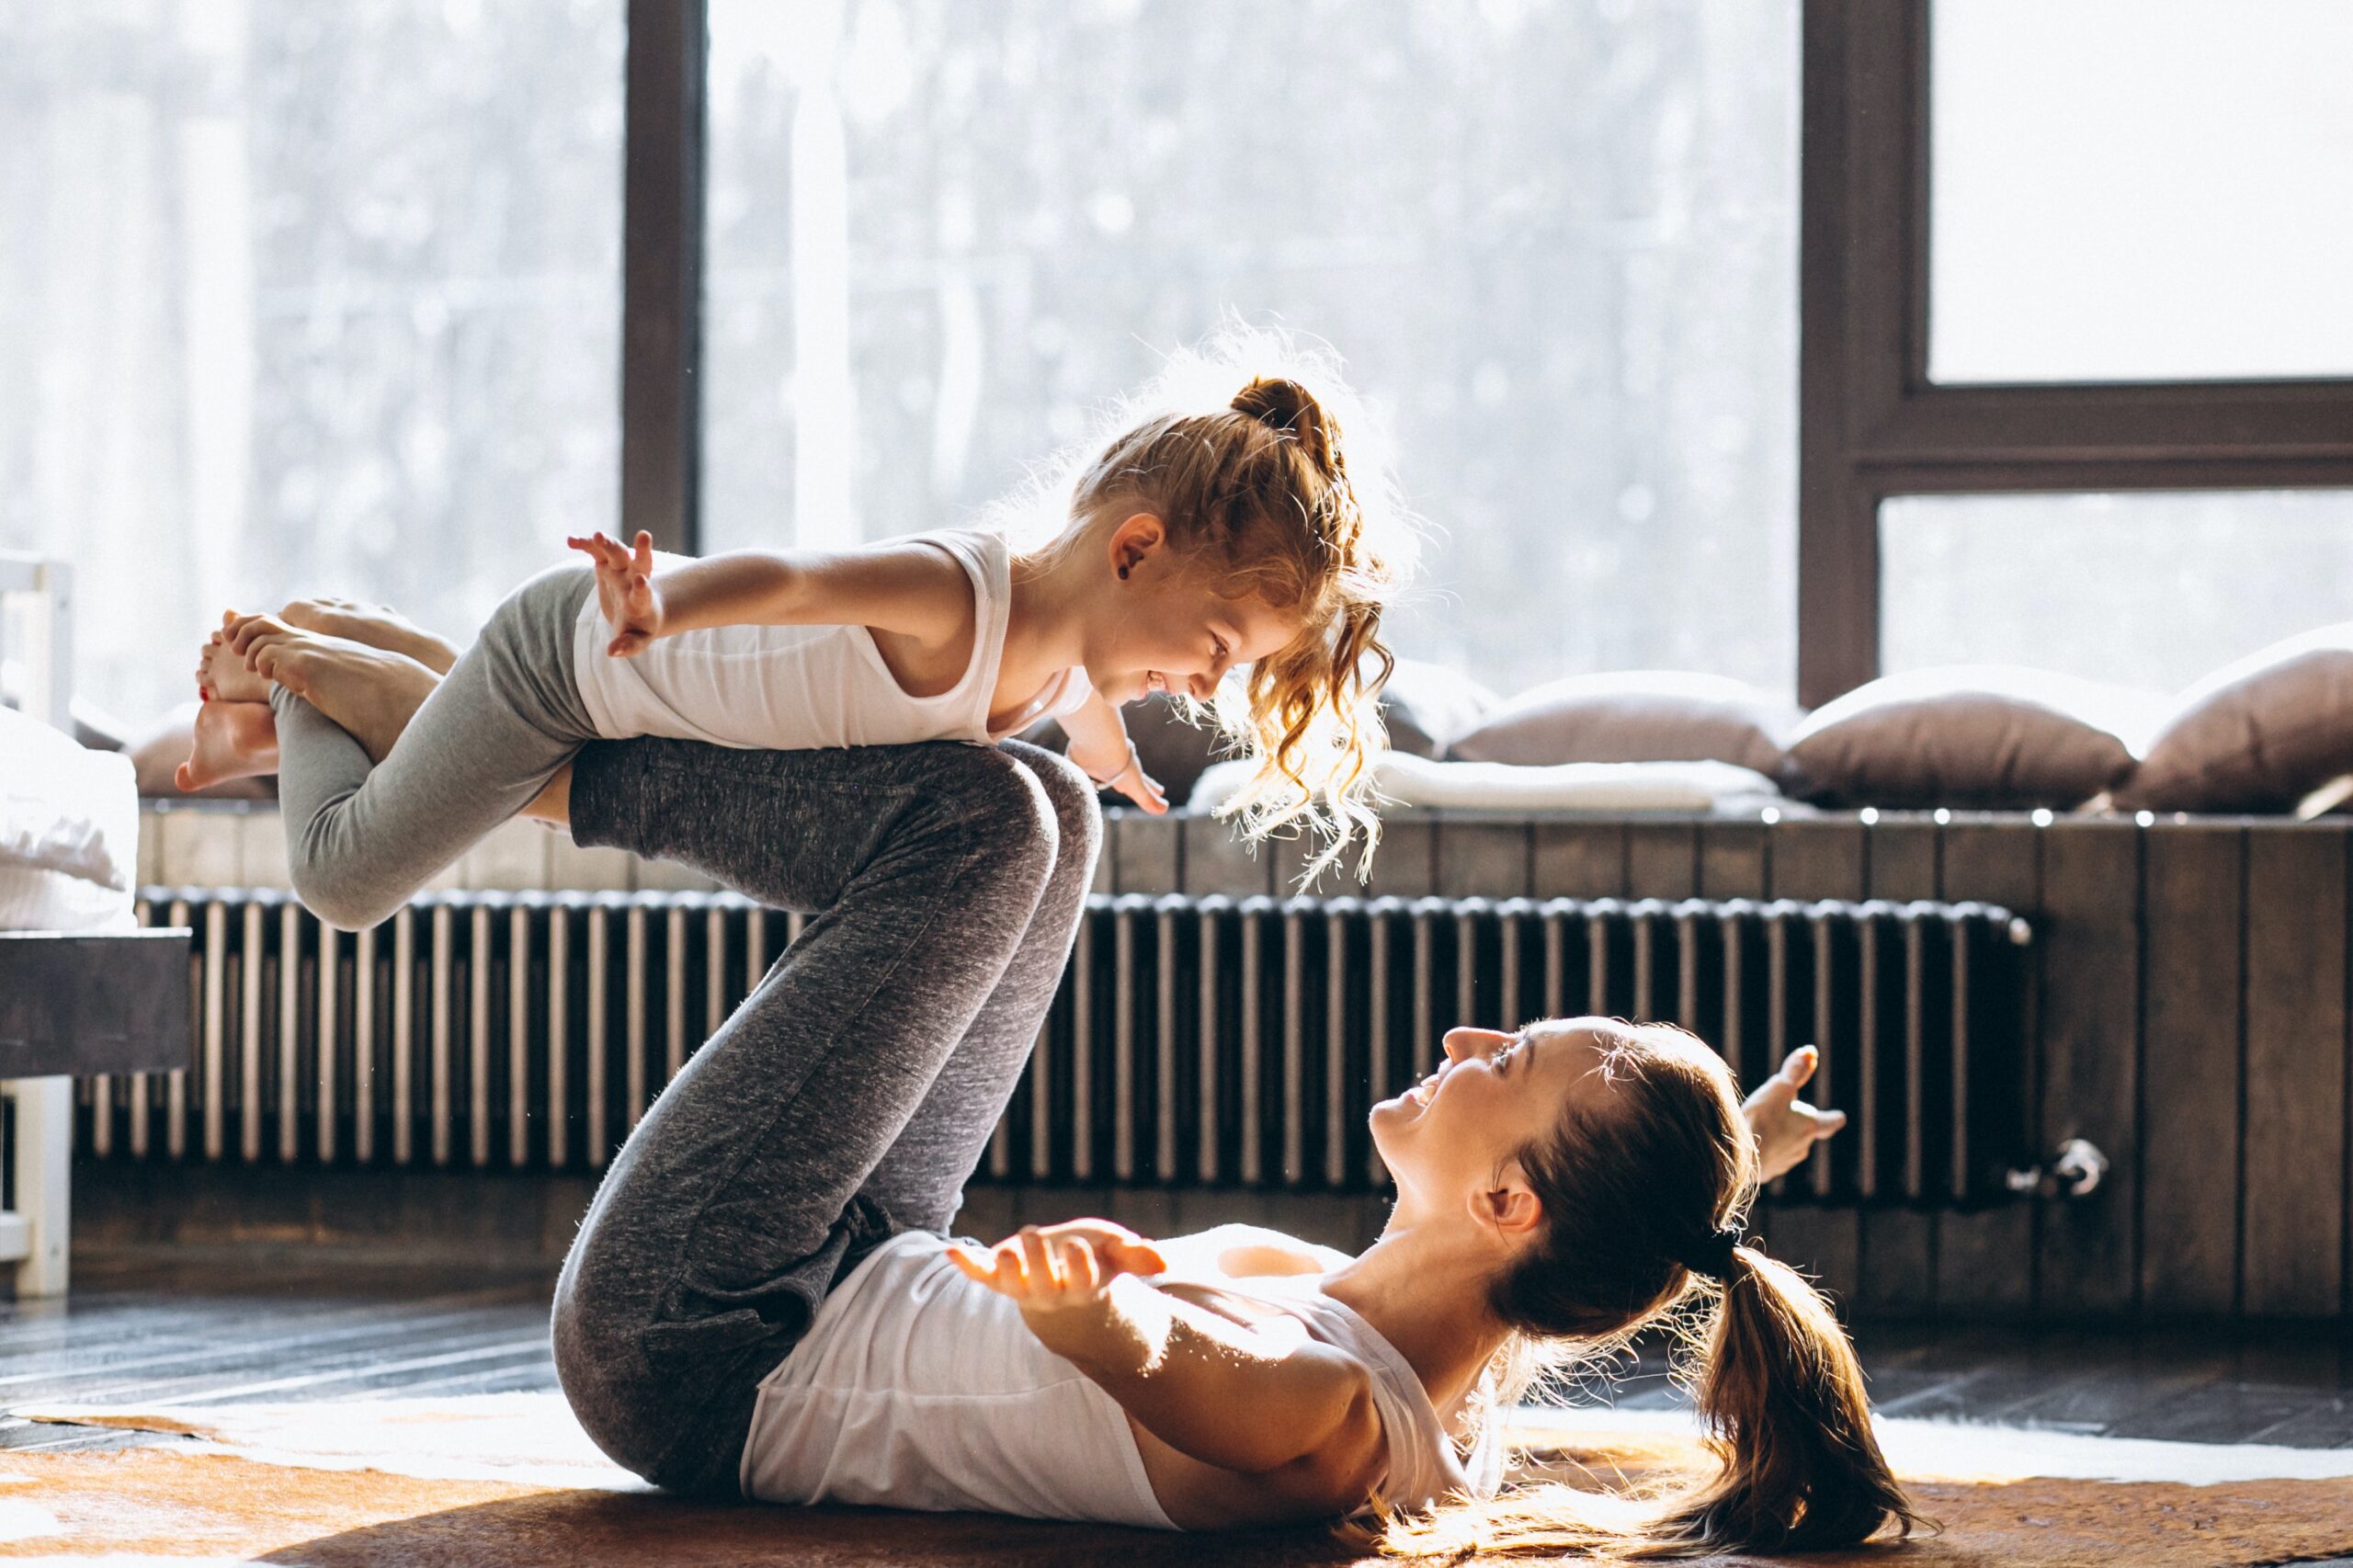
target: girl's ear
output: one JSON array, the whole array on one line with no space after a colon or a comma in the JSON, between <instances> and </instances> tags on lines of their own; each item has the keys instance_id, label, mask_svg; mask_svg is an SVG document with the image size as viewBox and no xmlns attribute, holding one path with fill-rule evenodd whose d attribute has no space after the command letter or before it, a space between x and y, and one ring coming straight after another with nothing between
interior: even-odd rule
<instances>
[{"instance_id":1,"label":"girl's ear","mask_svg":"<svg viewBox=\"0 0 2353 1568\"><path fill-rule=\"evenodd\" d=\"M1117 575L1124 579L1165 541L1166 528L1164 520L1153 513L1137 513L1130 516L1115 528L1110 540L1110 562Z\"/></svg>"},{"instance_id":2,"label":"girl's ear","mask_svg":"<svg viewBox=\"0 0 2353 1568\"><path fill-rule=\"evenodd\" d=\"M1531 1233L1542 1221L1541 1205L1517 1162L1505 1165L1495 1185L1478 1195L1476 1200L1482 1223L1508 1238L1518 1238Z\"/></svg>"}]
</instances>

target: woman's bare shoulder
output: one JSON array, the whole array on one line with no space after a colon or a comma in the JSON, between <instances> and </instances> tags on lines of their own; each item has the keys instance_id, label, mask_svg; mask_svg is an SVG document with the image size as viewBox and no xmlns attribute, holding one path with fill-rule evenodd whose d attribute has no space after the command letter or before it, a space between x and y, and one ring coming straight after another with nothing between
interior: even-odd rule
<instances>
[{"instance_id":1,"label":"woman's bare shoulder","mask_svg":"<svg viewBox=\"0 0 2353 1568\"><path fill-rule=\"evenodd\" d=\"M1187 1268L1213 1271L1233 1279L1326 1273L1350 1261L1349 1255L1266 1227L1233 1221L1197 1233L1161 1240L1159 1245L1174 1269Z\"/></svg>"}]
</instances>

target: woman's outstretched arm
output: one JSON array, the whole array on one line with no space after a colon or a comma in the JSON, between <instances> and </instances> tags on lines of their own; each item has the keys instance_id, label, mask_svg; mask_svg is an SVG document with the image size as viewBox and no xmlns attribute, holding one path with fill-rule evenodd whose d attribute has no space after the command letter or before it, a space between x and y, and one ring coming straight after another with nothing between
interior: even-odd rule
<instances>
[{"instance_id":1,"label":"woman's outstretched arm","mask_svg":"<svg viewBox=\"0 0 2353 1568\"><path fill-rule=\"evenodd\" d=\"M1355 1359L1300 1332L1284 1339L1239 1324L1147 1284L1136 1276L1159 1266L1156 1250L1102 1221L1029 1228L983 1256L961 1248L951 1255L966 1275L1017 1301L1033 1335L1108 1392L1138 1423L1171 1448L1203 1463L1255 1478L1297 1501L1302 1517L1343 1515L1363 1503L1385 1469L1386 1446L1367 1369Z\"/></svg>"}]
</instances>

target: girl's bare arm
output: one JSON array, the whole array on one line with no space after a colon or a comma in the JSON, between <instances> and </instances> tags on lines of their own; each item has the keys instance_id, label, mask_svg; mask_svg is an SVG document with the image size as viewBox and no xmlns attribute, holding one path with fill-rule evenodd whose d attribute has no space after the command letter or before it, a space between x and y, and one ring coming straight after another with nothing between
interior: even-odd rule
<instances>
[{"instance_id":1,"label":"girl's bare arm","mask_svg":"<svg viewBox=\"0 0 2353 1568\"><path fill-rule=\"evenodd\" d=\"M970 643L976 617L970 582L961 567L937 549L909 542L845 551L734 551L658 569L653 558L650 536L641 532L631 549L598 534L568 541L595 562L600 607L615 635L608 650L623 657L639 652L654 638L720 626L810 624L860 625L919 639L927 644Z\"/></svg>"}]
</instances>

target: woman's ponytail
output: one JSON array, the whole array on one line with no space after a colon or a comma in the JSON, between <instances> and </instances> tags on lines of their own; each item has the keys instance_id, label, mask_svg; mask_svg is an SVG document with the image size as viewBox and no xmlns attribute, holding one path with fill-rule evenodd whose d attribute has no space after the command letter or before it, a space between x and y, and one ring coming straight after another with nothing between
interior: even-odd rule
<instances>
[{"instance_id":1,"label":"woman's ponytail","mask_svg":"<svg viewBox=\"0 0 2353 1568\"><path fill-rule=\"evenodd\" d=\"M1847 1337L1820 1292L1789 1267L1745 1244L1733 1251L1697 1380L1698 1406L1718 1447L1724 1469L1714 1482L1679 1499L1652 1531L1654 1541L1711 1551L1806 1550L1847 1546L1861 1541L1891 1519L1904 1535L1923 1522L1905 1498L1876 1441L1860 1369Z\"/></svg>"}]
</instances>

